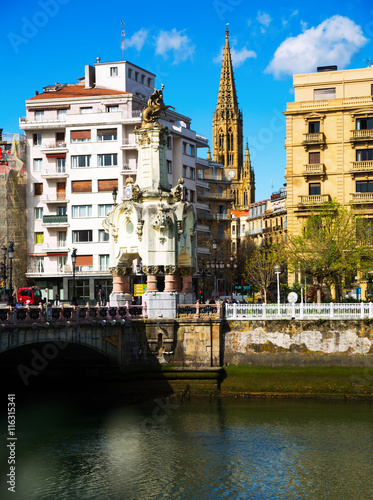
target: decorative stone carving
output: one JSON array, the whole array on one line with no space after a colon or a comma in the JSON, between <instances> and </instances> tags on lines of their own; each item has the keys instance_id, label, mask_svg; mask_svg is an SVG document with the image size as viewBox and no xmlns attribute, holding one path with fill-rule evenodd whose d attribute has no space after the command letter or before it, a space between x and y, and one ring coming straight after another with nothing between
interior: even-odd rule
<instances>
[{"instance_id":1,"label":"decorative stone carving","mask_svg":"<svg viewBox=\"0 0 373 500\"><path fill-rule=\"evenodd\" d=\"M109 268L109 271L112 276L121 276L130 275L132 271L132 269L131 268L123 267L113 267Z\"/></svg>"},{"instance_id":2,"label":"decorative stone carving","mask_svg":"<svg viewBox=\"0 0 373 500\"><path fill-rule=\"evenodd\" d=\"M172 218L168 215L169 209L165 208L164 205L160 205L158 209L158 212L156 216L152 219L151 226L154 229L159 231L163 231L173 224Z\"/></svg>"},{"instance_id":3,"label":"decorative stone carving","mask_svg":"<svg viewBox=\"0 0 373 500\"><path fill-rule=\"evenodd\" d=\"M143 229L144 224L144 220L139 220L137 224L136 233L140 242L142 241Z\"/></svg>"},{"instance_id":4,"label":"decorative stone carving","mask_svg":"<svg viewBox=\"0 0 373 500\"><path fill-rule=\"evenodd\" d=\"M178 269L177 266L164 266L164 273L167 275L174 275Z\"/></svg>"},{"instance_id":5,"label":"decorative stone carving","mask_svg":"<svg viewBox=\"0 0 373 500\"><path fill-rule=\"evenodd\" d=\"M141 129L152 128L155 126L160 126L158 121L162 113L164 114L167 109L171 109L175 110L175 108L171 106L166 106L163 101L163 92L164 86L163 83L160 90L156 89L150 97L148 101L147 106L143 111L142 116L143 120Z\"/></svg>"},{"instance_id":6,"label":"decorative stone carving","mask_svg":"<svg viewBox=\"0 0 373 500\"><path fill-rule=\"evenodd\" d=\"M145 274L149 275L153 275L158 274L160 270L159 266L143 266L143 270Z\"/></svg>"}]
</instances>

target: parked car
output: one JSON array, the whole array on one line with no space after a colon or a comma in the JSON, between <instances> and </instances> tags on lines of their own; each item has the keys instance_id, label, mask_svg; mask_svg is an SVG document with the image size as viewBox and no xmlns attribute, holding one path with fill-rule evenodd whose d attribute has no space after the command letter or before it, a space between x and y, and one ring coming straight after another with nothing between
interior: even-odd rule
<instances>
[{"instance_id":1,"label":"parked car","mask_svg":"<svg viewBox=\"0 0 373 500\"><path fill-rule=\"evenodd\" d=\"M20 303L24 305L38 305L42 302L42 298L41 291L39 287L22 287L18 289L18 303Z\"/></svg>"}]
</instances>

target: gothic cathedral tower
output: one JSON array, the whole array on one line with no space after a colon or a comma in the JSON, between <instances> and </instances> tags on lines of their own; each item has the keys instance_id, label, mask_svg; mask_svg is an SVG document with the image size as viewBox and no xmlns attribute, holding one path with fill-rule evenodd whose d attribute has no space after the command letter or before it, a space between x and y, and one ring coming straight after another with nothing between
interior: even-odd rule
<instances>
[{"instance_id":1,"label":"gothic cathedral tower","mask_svg":"<svg viewBox=\"0 0 373 500\"><path fill-rule=\"evenodd\" d=\"M229 32L227 27L225 34L225 44L222 65L217 106L213 114L213 161L224 164L225 177L231 180L231 190L234 197L234 207L237 209L242 208L255 201L255 188L254 173L251 168L248 146L246 148L245 163L243 157L243 125L242 112L238 106L237 96L234 78L233 68L229 43Z\"/></svg>"}]
</instances>

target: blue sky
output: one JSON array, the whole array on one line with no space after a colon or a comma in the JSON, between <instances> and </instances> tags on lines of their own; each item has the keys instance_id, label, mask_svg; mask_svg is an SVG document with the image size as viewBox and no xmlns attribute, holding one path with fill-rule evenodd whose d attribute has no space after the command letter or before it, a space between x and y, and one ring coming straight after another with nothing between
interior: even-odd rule
<instances>
[{"instance_id":1,"label":"blue sky","mask_svg":"<svg viewBox=\"0 0 373 500\"><path fill-rule=\"evenodd\" d=\"M225 26L228 21L239 104L244 116L244 138L248 141L256 177L256 200L264 199L283 185L286 159L284 146L286 102L293 101L292 74L313 71L318 65L337 64L339 69L365 67L373 56L373 5L369 0L334 1L317 4L288 1L263 3L256 0L220 0L176 2L166 0L159 2L144 0L138 3L112 0L105 10L105 3L94 0L21 0L2 4L2 25L0 34L2 65L0 84L3 100L0 110L0 127L9 133L18 131L18 117L25 115L25 100L46 85L57 82L71 83L84 74L84 64L93 64L98 56L103 62L121 60L121 20L125 21L126 43L124 58L157 74L156 87L165 84L164 101L176 107L177 111L191 117L193 129L212 140L212 113L216 105L220 73L220 58L225 36Z\"/></svg>"}]
</instances>

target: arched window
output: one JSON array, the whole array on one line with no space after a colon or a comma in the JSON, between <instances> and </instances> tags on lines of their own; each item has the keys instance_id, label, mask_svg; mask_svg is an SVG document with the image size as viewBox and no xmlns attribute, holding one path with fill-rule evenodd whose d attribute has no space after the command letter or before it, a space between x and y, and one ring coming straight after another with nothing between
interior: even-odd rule
<instances>
[{"instance_id":1,"label":"arched window","mask_svg":"<svg viewBox=\"0 0 373 500\"><path fill-rule=\"evenodd\" d=\"M233 132L231 128L229 128L227 138L227 147L228 151L233 151L234 147L233 140Z\"/></svg>"},{"instance_id":2,"label":"arched window","mask_svg":"<svg viewBox=\"0 0 373 500\"><path fill-rule=\"evenodd\" d=\"M224 134L222 130L220 128L219 133L219 150L222 151L224 150Z\"/></svg>"}]
</instances>

